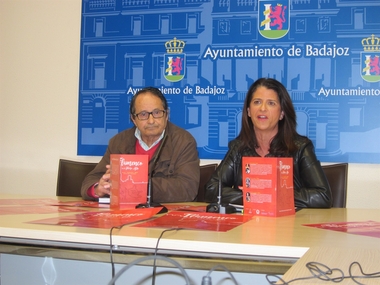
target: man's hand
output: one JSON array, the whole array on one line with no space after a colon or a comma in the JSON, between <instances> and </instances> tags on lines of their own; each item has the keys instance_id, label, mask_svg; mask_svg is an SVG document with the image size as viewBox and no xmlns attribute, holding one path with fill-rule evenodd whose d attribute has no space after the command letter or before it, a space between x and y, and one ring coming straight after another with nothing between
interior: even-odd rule
<instances>
[{"instance_id":1,"label":"man's hand","mask_svg":"<svg viewBox=\"0 0 380 285\"><path fill-rule=\"evenodd\" d=\"M111 186L110 181L110 165L106 165L107 170L104 175L103 175L99 181L98 185L95 188L95 195L99 196L97 197L102 197L106 195L110 195L110 190Z\"/></svg>"}]
</instances>

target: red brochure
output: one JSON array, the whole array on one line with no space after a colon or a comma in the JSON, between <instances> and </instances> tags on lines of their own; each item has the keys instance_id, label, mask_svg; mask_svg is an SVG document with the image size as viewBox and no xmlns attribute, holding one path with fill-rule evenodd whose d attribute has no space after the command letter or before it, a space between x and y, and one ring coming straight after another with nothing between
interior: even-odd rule
<instances>
[{"instance_id":1,"label":"red brochure","mask_svg":"<svg viewBox=\"0 0 380 285\"><path fill-rule=\"evenodd\" d=\"M157 218L153 220L138 224L133 226L138 227L148 227L171 228L178 228L191 229L224 232L228 231L236 227L241 225L252 218L251 216L241 215L232 215L215 213L199 212L199 213L179 211L171 211L165 215Z\"/></svg>"},{"instance_id":2,"label":"red brochure","mask_svg":"<svg viewBox=\"0 0 380 285\"><path fill-rule=\"evenodd\" d=\"M243 198L244 214L263 216L270 216L275 217L295 214L294 199L293 176L293 158L259 157L243 157L242 163L243 183Z\"/></svg>"},{"instance_id":3,"label":"red brochure","mask_svg":"<svg viewBox=\"0 0 380 285\"><path fill-rule=\"evenodd\" d=\"M313 227L321 229L331 230L336 231L343 232L351 234L367 236L372 237L380 238L380 222L372 221L361 221L359 222L334 222L330 223L310 224L304 224L303 226Z\"/></svg>"},{"instance_id":4,"label":"red brochure","mask_svg":"<svg viewBox=\"0 0 380 285\"><path fill-rule=\"evenodd\" d=\"M133 208L139 204L146 203L147 199L148 173L148 155L143 155L111 154L110 158L111 170L111 183L110 208L116 209L121 207L126 208L126 207Z\"/></svg>"}]
</instances>

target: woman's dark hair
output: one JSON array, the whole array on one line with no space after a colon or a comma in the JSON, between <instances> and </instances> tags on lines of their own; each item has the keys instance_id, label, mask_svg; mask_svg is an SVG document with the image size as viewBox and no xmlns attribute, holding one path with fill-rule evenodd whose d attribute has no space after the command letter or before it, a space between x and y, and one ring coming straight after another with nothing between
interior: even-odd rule
<instances>
[{"instance_id":1,"label":"woman's dark hair","mask_svg":"<svg viewBox=\"0 0 380 285\"><path fill-rule=\"evenodd\" d=\"M168 109L168 104L166 99L162 93L158 88L152 87L147 87L138 91L132 98L130 104L130 115L133 116L135 115L135 102L138 95L146 93L150 93L157 97L161 100L164 110L167 111Z\"/></svg>"},{"instance_id":2,"label":"woman's dark hair","mask_svg":"<svg viewBox=\"0 0 380 285\"><path fill-rule=\"evenodd\" d=\"M297 150L294 140L297 135L296 126L297 126L296 115L290 95L283 84L276 80L271 78L260 78L252 84L247 92L244 104L242 118L242 127L238 137L242 143L241 149L247 148L254 149L258 147L257 139L254 130L252 121L248 114L248 107L249 107L255 92L259 87L264 87L273 90L277 93L281 108L284 114L283 119L279 121L278 128L278 132L273 139L271 143L269 152L277 156L288 156Z\"/></svg>"}]
</instances>

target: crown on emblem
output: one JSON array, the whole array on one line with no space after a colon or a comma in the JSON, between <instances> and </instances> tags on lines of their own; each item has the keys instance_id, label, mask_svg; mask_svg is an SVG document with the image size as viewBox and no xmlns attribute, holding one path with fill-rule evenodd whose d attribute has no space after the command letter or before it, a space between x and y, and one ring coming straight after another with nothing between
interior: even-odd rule
<instances>
[{"instance_id":1,"label":"crown on emblem","mask_svg":"<svg viewBox=\"0 0 380 285\"><path fill-rule=\"evenodd\" d=\"M365 38L363 38L361 42L363 46L365 52L366 51L380 51L380 39L379 37L375 37L373 33L372 36Z\"/></svg>"},{"instance_id":2,"label":"crown on emblem","mask_svg":"<svg viewBox=\"0 0 380 285\"><path fill-rule=\"evenodd\" d=\"M184 48L186 44L185 42L181 40L177 40L175 36L173 40L170 40L165 43L165 48L166 46L167 53L182 53Z\"/></svg>"}]
</instances>

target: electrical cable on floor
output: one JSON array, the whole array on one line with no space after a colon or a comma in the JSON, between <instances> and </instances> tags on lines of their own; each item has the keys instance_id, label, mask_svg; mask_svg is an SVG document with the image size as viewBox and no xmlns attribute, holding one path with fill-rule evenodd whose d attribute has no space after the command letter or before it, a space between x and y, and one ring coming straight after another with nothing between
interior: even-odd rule
<instances>
[{"instance_id":1,"label":"electrical cable on floor","mask_svg":"<svg viewBox=\"0 0 380 285\"><path fill-rule=\"evenodd\" d=\"M238 283L235 278L232 274L225 266L221 265L216 265L210 270L206 276L203 276L201 285L212 285L211 274L215 269L220 268L227 272L230 276L235 285L238 285Z\"/></svg>"},{"instance_id":2,"label":"electrical cable on floor","mask_svg":"<svg viewBox=\"0 0 380 285\"><path fill-rule=\"evenodd\" d=\"M294 282L299 281L306 280L317 279L325 281L330 281L335 283L339 283L345 280L345 279L349 279L359 285L366 285L356 280L357 279L372 279L379 278L380 283L380 271L372 273L364 273L363 269L359 262L354 261L350 264L349 269L349 276L344 275L344 273L341 269L337 268L330 269L329 267L321 263L317 262L309 262L305 265L313 276L295 278L288 281L283 280L282 278L276 275L269 274L265 276L269 284L274 284L287 285ZM353 275L352 270L355 265L358 266L362 275ZM331 277L334 273L341 276ZM270 280L270 276L276 278L276 280ZM281 283L277 282L281 281Z\"/></svg>"},{"instance_id":3,"label":"electrical cable on floor","mask_svg":"<svg viewBox=\"0 0 380 285\"><path fill-rule=\"evenodd\" d=\"M176 261L167 257L159 255L155 256L154 255L152 256L148 256L137 259L125 266L112 278L108 284L109 285L113 285L122 274L130 268L135 265L147 260L154 259L154 260L158 259L166 261L173 264L175 266L181 271L181 275L183 276L186 281L186 285L191 285L189 276L187 274L184 268Z\"/></svg>"}]
</instances>

